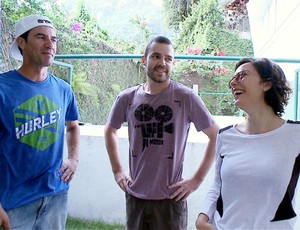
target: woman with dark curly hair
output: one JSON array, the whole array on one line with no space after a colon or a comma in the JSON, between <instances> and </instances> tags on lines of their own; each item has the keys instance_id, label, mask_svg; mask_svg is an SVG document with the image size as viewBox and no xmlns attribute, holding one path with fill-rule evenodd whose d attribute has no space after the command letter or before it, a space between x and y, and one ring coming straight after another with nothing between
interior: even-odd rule
<instances>
[{"instance_id":1,"label":"woman with dark curly hair","mask_svg":"<svg viewBox=\"0 0 300 230\"><path fill-rule=\"evenodd\" d=\"M243 58L236 64L235 75L229 82L229 86L234 97L236 106L246 112L246 119L242 123L229 126L220 130L217 139L215 173L215 179L208 193L196 222L197 229L293 229L296 221L295 204L296 190L300 169L300 123L283 119L282 114L292 91L282 70L277 64L268 59Z\"/></svg>"}]
</instances>

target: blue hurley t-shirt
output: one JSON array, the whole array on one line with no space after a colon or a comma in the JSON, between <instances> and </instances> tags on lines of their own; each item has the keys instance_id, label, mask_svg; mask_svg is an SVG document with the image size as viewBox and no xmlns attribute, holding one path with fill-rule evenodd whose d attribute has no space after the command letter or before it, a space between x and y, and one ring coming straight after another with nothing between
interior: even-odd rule
<instances>
[{"instance_id":1,"label":"blue hurley t-shirt","mask_svg":"<svg viewBox=\"0 0 300 230\"><path fill-rule=\"evenodd\" d=\"M9 210L29 203L42 197L67 192L68 188L68 184L62 181L58 170L62 166L65 124L66 121L73 121L79 118L78 110L74 95L69 85L64 81L48 73L47 78L41 82L33 82L24 77L15 70L0 75L0 202L5 210Z\"/></svg>"}]
</instances>

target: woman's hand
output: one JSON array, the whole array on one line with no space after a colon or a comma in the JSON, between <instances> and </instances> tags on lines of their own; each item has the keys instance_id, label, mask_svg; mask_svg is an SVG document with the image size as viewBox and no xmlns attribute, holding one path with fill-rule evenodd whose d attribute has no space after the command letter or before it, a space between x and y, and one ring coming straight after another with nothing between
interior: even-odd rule
<instances>
[{"instance_id":1,"label":"woman's hand","mask_svg":"<svg viewBox=\"0 0 300 230\"><path fill-rule=\"evenodd\" d=\"M197 230L216 230L216 228L212 225L208 223L209 218L208 217L206 214L202 213L201 212L198 216L198 217L196 221L196 226Z\"/></svg>"}]
</instances>

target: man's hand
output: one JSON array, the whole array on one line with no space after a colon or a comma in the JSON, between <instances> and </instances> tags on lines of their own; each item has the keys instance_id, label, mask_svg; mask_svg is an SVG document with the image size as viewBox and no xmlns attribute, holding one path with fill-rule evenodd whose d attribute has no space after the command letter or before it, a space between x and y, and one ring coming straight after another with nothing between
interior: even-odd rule
<instances>
[{"instance_id":1,"label":"man's hand","mask_svg":"<svg viewBox=\"0 0 300 230\"><path fill-rule=\"evenodd\" d=\"M3 227L4 230L9 230L11 229L9 219L7 214L2 207L1 203L0 205L0 227Z\"/></svg>"},{"instance_id":2,"label":"man's hand","mask_svg":"<svg viewBox=\"0 0 300 230\"><path fill-rule=\"evenodd\" d=\"M200 184L194 179L187 179L173 184L169 186L170 189L174 188L178 188L177 189L170 197L171 199L175 199L177 201L182 200L186 200L188 196L198 188Z\"/></svg>"},{"instance_id":3,"label":"man's hand","mask_svg":"<svg viewBox=\"0 0 300 230\"><path fill-rule=\"evenodd\" d=\"M115 180L121 189L125 192L127 191L128 187L132 182L132 180L128 174L127 172L121 171L119 172L114 174L114 176Z\"/></svg>"},{"instance_id":4,"label":"man's hand","mask_svg":"<svg viewBox=\"0 0 300 230\"><path fill-rule=\"evenodd\" d=\"M62 166L59 170L59 173L61 173L61 178L64 182L69 183L72 179L76 170L78 162L78 160L72 159L68 159L64 161Z\"/></svg>"}]
</instances>

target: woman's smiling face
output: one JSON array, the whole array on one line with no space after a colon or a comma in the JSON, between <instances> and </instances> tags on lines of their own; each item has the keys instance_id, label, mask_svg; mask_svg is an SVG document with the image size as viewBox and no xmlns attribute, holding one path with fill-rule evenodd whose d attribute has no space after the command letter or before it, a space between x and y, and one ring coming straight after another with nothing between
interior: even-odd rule
<instances>
[{"instance_id":1,"label":"woman's smiling face","mask_svg":"<svg viewBox=\"0 0 300 230\"><path fill-rule=\"evenodd\" d=\"M245 63L238 67L235 72L235 77L232 78L229 83L231 91L235 99L235 105L241 109L246 110L250 106L254 107L258 104L265 103L264 98L264 85L261 78L259 74L252 63Z\"/></svg>"}]
</instances>

